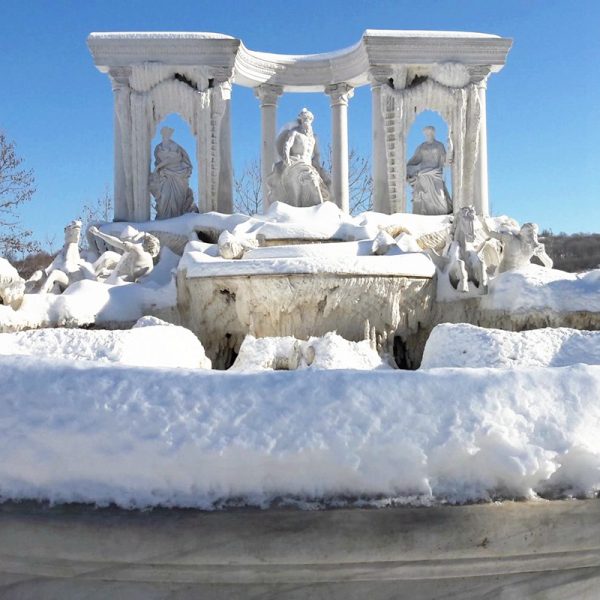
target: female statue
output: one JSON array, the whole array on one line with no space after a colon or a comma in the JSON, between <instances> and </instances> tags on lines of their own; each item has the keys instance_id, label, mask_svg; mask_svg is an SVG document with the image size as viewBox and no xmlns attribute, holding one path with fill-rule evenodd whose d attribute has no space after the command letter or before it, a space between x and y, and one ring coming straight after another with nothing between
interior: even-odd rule
<instances>
[{"instance_id":1,"label":"female statue","mask_svg":"<svg viewBox=\"0 0 600 600\"><path fill-rule=\"evenodd\" d=\"M407 164L407 179L413 190L413 213L427 215L443 215L452 213L452 202L445 184L443 176L443 169L446 163L446 151L444 145L435 138L435 127L427 126L422 130L427 140L419 146Z\"/></svg>"},{"instance_id":2,"label":"female statue","mask_svg":"<svg viewBox=\"0 0 600 600\"><path fill-rule=\"evenodd\" d=\"M174 130L168 126L161 129L162 140L156 147L154 152L155 162L155 171L151 173L149 185L151 194L156 198L156 219L165 219L175 217L191 212L198 212L194 202L193 193L189 186L189 180L192 170L192 164L186 151L179 145L171 139Z\"/></svg>"}]
</instances>

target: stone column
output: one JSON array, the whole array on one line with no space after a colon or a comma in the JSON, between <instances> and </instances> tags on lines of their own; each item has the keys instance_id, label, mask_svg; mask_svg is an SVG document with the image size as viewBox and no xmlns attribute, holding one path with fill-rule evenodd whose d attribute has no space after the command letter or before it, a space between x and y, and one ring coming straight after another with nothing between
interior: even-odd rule
<instances>
[{"instance_id":1,"label":"stone column","mask_svg":"<svg viewBox=\"0 0 600 600\"><path fill-rule=\"evenodd\" d=\"M133 219L133 196L131 172L131 114L129 77L131 70L127 68L111 69L109 75L111 80L114 98L114 190L113 194L114 216L114 221L127 221Z\"/></svg>"},{"instance_id":2,"label":"stone column","mask_svg":"<svg viewBox=\"0 0 600 600\"><path fill-rule=\"evenodd\" d=\"M487 144L487 132L486 99L487 79L483 79L478 85L478 93L480 105L480 120L477 159L476 159L473 187L473 198L475 207L477 214L486 216L489 215L488 167Z\"/></svg>"},{"instance_id":3,"label":"stone column","mask_svg":"<svg viewBox=\"0 0 600 600\"><path fill-rule=\"evenodd\" d=\"M221 105L219 109L223 113L220 115L219 136L219 141L217 149L219 156L218 183L217 210L222 213L229 214L233 213L233 176L230 113L230 104L232 84L227 80L216 83L220 97Z\"/></svg>"},{"instance_id":4,"label":"stone column","mask_svg":"<svg viewBox=\"0 0 600 600\"><path fill-rule=\"evenodd\" d=\"M370 72L372 107L372 168L373 190L373 210L382 213L390 213L387 157L386 152L386 135L384 118L382 108L382 87L387 85L391 74L385 71Z\"/></svg>"},{"instance_id":5,"label":"stone column","mask_svg":"<svg viewBox=\"0 0 600 600\"><path fill-rule=\"evenodd\" d=\"M282 86L267 84L262 84L254 89L255 94L260 101L261 117L261 132L262 136L261 147L261 184L263 204L263 212L267 211L269 207L268 199L267 178L271 173L273 165L276 160L276 149L275 145L276 139L277 117L277 104L278 98L283 92Z\"/></svg>"},{"instance_id":6,"label":"stone column","mask_svg":"<svg viewBox=\"0 0 600 600\"><path fill-rule=\"evenodd\" d=\"M349 213L349 175L348 128L348 118L347 114L348 102L353 94L353 88L344 82L325 87L325 92L330 96L332 112L332 182L333 194L335 202L345 213Z\"/></svg>"}]
</instances>

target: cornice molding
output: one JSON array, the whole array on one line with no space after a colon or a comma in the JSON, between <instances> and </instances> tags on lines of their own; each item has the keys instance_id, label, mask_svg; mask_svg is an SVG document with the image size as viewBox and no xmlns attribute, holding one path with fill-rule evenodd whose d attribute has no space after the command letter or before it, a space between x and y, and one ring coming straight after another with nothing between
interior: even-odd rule
<instances>
[{"instance_id":1,"label":"cornice molding","mask_svg":"<svg viewBox=\"0 0 600 600\"><path fill-rule=\"evenodd\" d=\"M221 34L195 32L91 33L87 42L97 68L103 72L115 73L117 69L144 63L156 62L166 67L202 66L218 75L219 82L228 79L240 85L253 88L266 84L292 92L323 92L329 86L343 82L354 88L376 82L384 83L383 73L413 72L426 76L434 66L448 62L462 63L467 69L473 82L481 81L491 72L499 71L505 62L513 40L489 34L446 32L366 30L358 44L336 52L308 55L284 55L253 51L245 47L241 40Z\"/></svg>"}]
</instances>

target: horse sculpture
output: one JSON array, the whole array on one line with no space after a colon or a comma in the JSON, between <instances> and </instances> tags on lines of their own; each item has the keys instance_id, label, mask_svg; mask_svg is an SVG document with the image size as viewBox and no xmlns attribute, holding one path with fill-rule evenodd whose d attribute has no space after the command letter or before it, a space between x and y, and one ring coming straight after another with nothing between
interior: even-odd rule
<instances>
[{"instance_id":1,"label":"horse sculpture","mask_svg":"<svg viewBox=\"0 0 600 600\"><path fill-rule=\"evenodd\" d=\"M478 246L476 233L477 217L473 206L461 207L454 217L452 237L441 256L432 250L428 253L436 265L442 276L448 277L449 281L453 288L462 293L469 293L469 282L473 283L481 292L486 292L488 283L488 272L484 256L489 252L487 240Z\"/></svg>"}]
</instances>

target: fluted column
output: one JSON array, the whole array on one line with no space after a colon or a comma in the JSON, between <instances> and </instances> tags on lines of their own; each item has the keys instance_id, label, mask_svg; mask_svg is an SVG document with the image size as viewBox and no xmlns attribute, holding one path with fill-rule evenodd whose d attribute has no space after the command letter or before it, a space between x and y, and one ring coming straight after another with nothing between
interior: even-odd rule
<instances>
[{"instance_id":1,"label":"fluted column","mask_svg":"<svg viewBox=\"0 0 600 600\"><path fill-rule=\"evenodd\" d=\"M272 170L276 157L276 147L277 107L278 98L283 92L283 87L270 84L263 84L254 89L255 94L260 101L261 117L261 186L263 202L263 212L267 211L269 206L268 197L268 191L266 181Z\"/></svg>"},{"instance_id":2,"label":"fluted column","mask_svg":"<svg viewBox=\"0 0 600 600\"><path fill-rule=\"evenodd\" d=\"M344 212L349 213L349 176L348 127L348 118L347 113L348 103L353 94L353 88L344 82L325 87L325 91L329 96L331 101L332 117L332 189L335 202Z\"/></svg>"},{"instance_id":3,"label":"fluted column","mask_svg":"<svg viewBox=\"0 0 600 600\"><path fill-rule=\"evenodd\" d=\"M233 213L233 173L230 108L232 85L230 79L222 81L215 80L214 92L219 95L217 105L212 107L213 122L210 127L215 127L215 112L219 113L218 140L215 150L218 157L217 161L218 165L217 174L218 180L217 187L216 210L223 213L228 214ZM216 134L214 128L212 134ZM215 94L212 99L216 99Z\"/></svg>"},{"instance_id":4,"label":"fluted column","mask_svg":"<svg viewBox=\"0 0 600 600\"><path fill-rule=\"evenodd\" d=\"M127 68L111 69L110 76L114 98L114 189L113 193L114 221L125 221L133 219L133 193L131 169L131 114L129 77L131 70Z\"/></svg>"},{"instance_id":5,"label":"fluted column","mask_svg":"<svg viewBox=\"0 0 600 600\"><path fill-rule=\"evenodd\" d=\"M388 170L386 151L386 135L384 117L382 107L382 88L388 84L392 73L387 70L380 69L370 71L372 107L372 169L373 191L373 211L390 214L391 210L389 197Z\"/></svg>"},{"instance_id":6,"label":"fluted column","mask_svg":"<svg viewBox=\"0 0 600 600\"><path fill-rule=\"evenodd\" d=\"M487 85L487 79L483 79L478 85L478 93L480 105L480 121L477 158L475 166L475 170L473 186L474 190L473 197L477 214L488 216L489 214L488 164L487 141L486 93Z\"/></svg>"}]
</instances>

